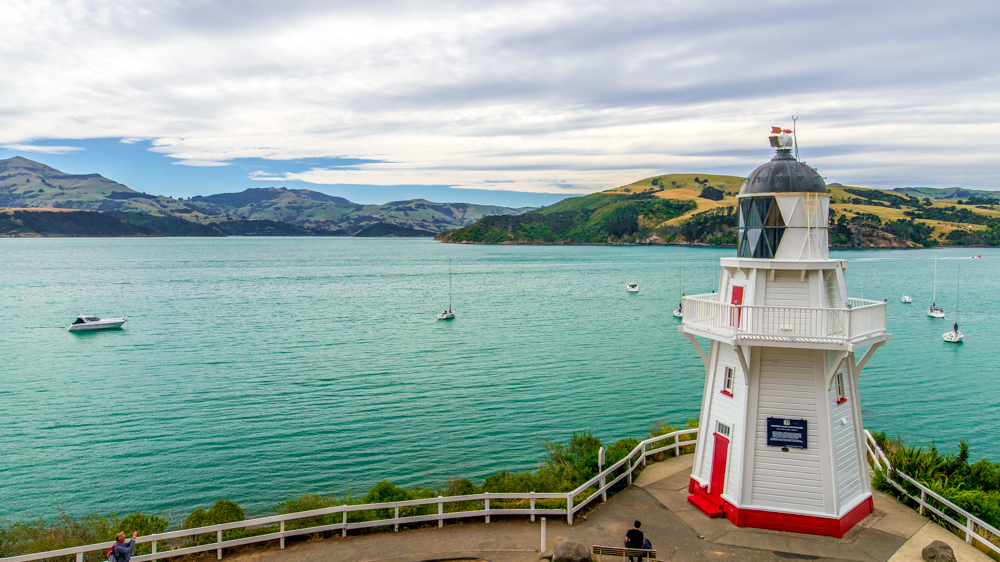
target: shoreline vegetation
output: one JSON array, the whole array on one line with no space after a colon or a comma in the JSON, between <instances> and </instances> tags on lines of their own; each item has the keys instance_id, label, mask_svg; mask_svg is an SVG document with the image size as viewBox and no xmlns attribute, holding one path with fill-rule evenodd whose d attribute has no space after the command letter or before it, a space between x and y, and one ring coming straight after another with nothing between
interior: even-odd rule
<instances>
[{"instance_id":1,"label":"shoreline vegetation","mask_svg":"<svg viewBox=\"0 0 1000 562\"><path fill-rule=\"evenodd\" d=\"M992 462L984 458L971 463L968 442L960 441L957 453L941 454L933 441L928 447L908 445L899 437L892 439L884 432L871 434L892 466L892 473L902 472L958 506L996 528L1000 528L1000 462ZM882 469L873 469L873 488L889 493L910 508L918 509L919 505L898 491L888 480L893 475ZM928 510L925 515L953 533L964 537L964 529L957 528ZM977 545L979 549L995 558L995 553ZM991 537L994 544L1000 547L1000 537ZM928 498L929 504L938 504L933 499ZM899 478L892 478L898 482L906 482ZM981 535L990 536L979 529ZM934 505L940 509L944 506Z\"/></svg>"},{"instance_id":2,"label":"shoreline vegetation","mask_svg":"<svg viewBox=\"0 0 1000 562\"><path fill-rule=\"evenodd\" d=\"M423 487L401 488L386 480L377 483L363 495L355 495L348 491L341 495L305 494L278 502L269 513L251 515L258 516L300 512L347 504L354 505L482 493L570 492L598 473L598 448L606 447L605 467L623 458L639 444L638 438L623 438L607 446L588 431L573 434L566 444L543 440L546 455L534 471L518 472L503 471L487 476L479 486L465 478L453 478L437 489ZM20 520L0 519L0 558L112 541L117 530L137 531L141 536L165 532L169 529L186 529L245 520L247 516L237 503L229 500L219 500L208 509L199 506L182 520L172 512L155 514L132 513L124 517L114 513L77 516L63 512L57 517ZM157 552L216 542L215 532L180 540L159 542ZM665 420L656 420L648 426L647 438L698 427L698 420L690 419L682 426L669 425ZM223 531L223 541L276 532L277 525ZM287 530L337 523L342 515L336 514L297 520L286 525ZM389 509L349 512L350 523L389 518ZM522 500L491 500L490 509L528 508ZM438 508L433 504L400 509L400 516L422 515ZM481 501L469 501L469 505L449 504L445 511L461 511L483 507ZM565 501L540 499L536 501L538 508L565 508ZM692 441L691 445L681 447L680 454L691 454L694 448L693 436L683 435L679 441ZM101 552L85 553L84 562L101 562ZM138 544L136 554L150 554L151 544ZM385 531L389 526L351 532L356 533ZM609 492L616 493L627 486L623 481ZM73 562L74 555L52 559ZM653 460L662 460L670 455L661 452ZM331 536L340 532L327 532L313 536Z\"/></svg>"}]
</instances>

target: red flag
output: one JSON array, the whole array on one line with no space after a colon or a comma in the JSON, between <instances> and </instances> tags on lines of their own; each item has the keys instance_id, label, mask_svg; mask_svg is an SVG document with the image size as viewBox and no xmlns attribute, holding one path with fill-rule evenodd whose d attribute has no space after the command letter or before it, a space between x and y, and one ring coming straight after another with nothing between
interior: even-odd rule
<instances>
[{"instance_id":1,"label":"red flag","mask_svg":"<svg viewBox=\"0 0 1000 562\"><path fill-rule=\"evenodd\" d=\"M793 131L788 129L784 129L783 132L787 134L791 134Z\"/></svg>"},{"instance_id":2,"label":"red flag","mask_svg":"<svg viewBox=\"0 0 1000 562\"><path fill-rule=\"evenodd\" d=\"M782 131L781 127L776 127L772 126L772 134L780 134Z\"/></svg>"}]
</instances>

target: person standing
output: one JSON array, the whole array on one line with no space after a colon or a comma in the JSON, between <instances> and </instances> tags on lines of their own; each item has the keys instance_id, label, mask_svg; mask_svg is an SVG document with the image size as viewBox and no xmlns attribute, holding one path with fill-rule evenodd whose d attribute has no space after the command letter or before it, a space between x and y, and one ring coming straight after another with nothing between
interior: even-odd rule
<instances>
[{"instance_id":1,"label":"person standing","mask_svg":"<svg viewBox=\"0 0 1000 562\"><path fill-rule=\"evenodd\" d=\"M131 540L126 541L126 536L124 532L119 532L116 536L116 544L112 549L115 558L115 562L130 562L130 559L135 549L137 534L137 532L133 532Z\"/></svg>"},{"instance_id":2,"label":"person standing","mask_svg":"<svg viewBox=\"0 0 1000 562\"><path fill-rule=\"evenodd\" d=\"M644 533L640 530L641 524L640 520L635 520L633 528L627 531L625 541L625 548L639 549L643 548L644 542ZM635 557L630 557L630 562L638 562L639 558Z\"/></svg>"}]
</instances>

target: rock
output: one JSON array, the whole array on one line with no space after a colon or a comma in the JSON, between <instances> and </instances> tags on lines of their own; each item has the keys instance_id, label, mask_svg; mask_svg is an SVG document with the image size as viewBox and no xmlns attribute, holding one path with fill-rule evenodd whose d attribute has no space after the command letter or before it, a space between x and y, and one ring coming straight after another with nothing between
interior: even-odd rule
<instances>
[{"instance_id":1,"label":"rock","mask_svg":"<svg viewBox=\"0 0 1000 562\"><path fill-rule=\"evenodd\" d=\"M592 562L592 557L587 547L580 543L573 541L566 540L558 544L553 551L552 562Z\"/></svg>"},{"instance_id":2,"label":"rock","mask_svg":"<svg viewBox=\"0 0 1000 562\"><path fill-rule=\"evenodd\" d=\"M939 540L935 540L922 550L922 558L929 562L957 562L952 548L945 542Z\"/></svg>"}]
</instances>

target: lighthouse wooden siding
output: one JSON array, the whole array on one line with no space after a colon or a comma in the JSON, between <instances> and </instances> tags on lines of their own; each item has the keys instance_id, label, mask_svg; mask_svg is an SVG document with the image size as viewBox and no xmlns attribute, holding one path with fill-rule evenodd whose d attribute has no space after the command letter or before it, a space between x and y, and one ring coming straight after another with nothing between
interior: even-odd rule
<instances>
[{"instance_id":1,"label":"lighthouse wooden siding","mask_svg":"<svg viewBox=\"0 0 1000 562\"><path fill-rule=\"evenodd\" d=\"M706 376L699 434L691 477L689 501L710 516L724 516L737 525L829 535L839 537L873 510L870 481L863 455L862 424L857 386L858 374L873 352L890 338L885 329L885 302L848 298L846 290L846 260L829 259L826 230L830 196L817 172L794 160L784 149L774 159L749 175L738 197L740 224L737 258L723 258L716 293L685 297L682 331L703 358ZM788 430L776 432L773 443L768 444L769 421ZM711 339L707 354L695 336ZM725 466L716 449L721 442L726 448ZM726 387L726 372L732 369L732 387ZM804 432L806 444L792 439ZM868 348L860 359L854 352Z\"/></svg>"}]
</instances>

